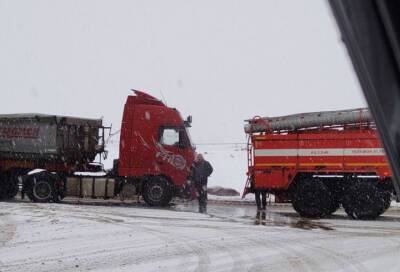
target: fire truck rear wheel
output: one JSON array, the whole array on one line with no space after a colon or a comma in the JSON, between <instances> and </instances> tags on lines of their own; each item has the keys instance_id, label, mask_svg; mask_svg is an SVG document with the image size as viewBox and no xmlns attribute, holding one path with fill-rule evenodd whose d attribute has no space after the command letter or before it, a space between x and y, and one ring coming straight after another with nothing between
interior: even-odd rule
<instances>
[{"instance_id":1,"label":"fire truck rear wheel","mask_svg":"<svg viewBox=\"0 0 400 272\"><path fill-rule=\"evenodd\" d=\"M324 179L324 184L326 185L330 192L331 196L331 204L328 210L327 215L330 215L336 212L340 207L340 199L342 194L342 190L341 179Z\"/></svg>"},{"instance_id":2,"label":"fire truck rear wheel","mask_svg":"<svg viewBox=\"0 0 400 272\"><path fill-rule=\"evenodd\" d=\"M328 188L324 183L317 179L308 178L308 179L299 180L296 185L293 196L292 204L294 209L303 217L315 218L322 217L330 213L333 208L332 200L331 195Z\"/></svg>"},{"instance_id":3,"label":"fire truck rear wheel","mask_svg":"<svg viewBox=\"0 0 400 272\"><path fill-rule=\"evenodd\" d=\"M382 204L382 208L379 211L379 215L383 214L390 206L391 204L391 192L383 189L379 189L381 197Z\"/></svg>"},{"instance_id":4,"label":"fire truck rear wheel","mask_svg":"<svg viewBox=\"0 0 400 272\"><path fill-rule=\"evenodd\" d=\"M147 181L146 182L143 187L143 197L146 203L151 206L165 206L169 204L172 198L172 190L171 186L166 178L160 177L154 177L152 178L151 178Z\"/></svg>"},{"instance_id":5,"label":"fire truck rear wheel","mask_svg":"<svg viewBox=\"0 0 400 272\"><path fill-rule=\"evenodd\" d=\"M342 203L344 209L347 214L351 217L355 219L374 219L384 212L387 204L384 199L385 197L383 193L379 190L375 184L368 182L357 181L352 184L345 193Z\"/></svg>"}]
</instances>

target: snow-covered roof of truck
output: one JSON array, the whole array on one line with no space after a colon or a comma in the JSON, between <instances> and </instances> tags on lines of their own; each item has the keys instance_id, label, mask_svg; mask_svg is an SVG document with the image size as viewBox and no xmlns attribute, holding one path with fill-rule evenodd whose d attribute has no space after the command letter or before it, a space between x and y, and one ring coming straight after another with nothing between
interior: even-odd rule
<instances>
[{"instance_id":1,"label":"snow-covered roof of truck","mask_svg":"<svg viewBox=\"0 0 400 272\"><path fill-rule=\"evenodd\" d=\"M98 127L102 127L102 119L97 119L77 117L58 115L53 115L37 113L20 113L16 114L0 114L0 123L5 121L9 122L22 121L32 121L48 123L61 123L69 125L85 125Z\"/></svg>"}]
</instances>

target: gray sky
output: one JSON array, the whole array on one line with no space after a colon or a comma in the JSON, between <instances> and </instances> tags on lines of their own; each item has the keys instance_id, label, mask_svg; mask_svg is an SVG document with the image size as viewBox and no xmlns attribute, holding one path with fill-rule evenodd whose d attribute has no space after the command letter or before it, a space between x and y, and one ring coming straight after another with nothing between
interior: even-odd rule
<instances>
[{"instance_id":1,"label":"gray sky","mask_svg":"<svg viewBox=\"0 0 400 272\"><path fill-rule=\"evenodd\" d=\"M0 113L35 112L91 117L104 117L105 124L113 123L115 130L119 128L124 102L131 88L144 90L160 98L161 91L169 105L178 108L183 115L193 114L192 138L198 143L233 142L244 142L243 120L258 115L279 115L310 111L339 109L364 106L365 102L326 1L320 0L204 1L148 1L98 1L65 0L29 1L0 0L0 88L2 96L0 103ZM112 148L111 156L117 156L116 148Z\"/></svg>"}]
</instances>

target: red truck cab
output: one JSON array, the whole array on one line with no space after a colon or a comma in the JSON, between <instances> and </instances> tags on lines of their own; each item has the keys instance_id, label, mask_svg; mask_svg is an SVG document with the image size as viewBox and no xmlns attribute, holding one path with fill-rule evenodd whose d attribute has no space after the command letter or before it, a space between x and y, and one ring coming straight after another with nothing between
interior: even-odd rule
<instances>
[{"instance_id":1,"label":"red truck cab","mask_svg":"<svg viewBox=\"0 0 400 272\"><path fill-rule=\"evenodd\" d=\"M178 110L167 106L161 101L143 92L135 91L136 96L128 96L124 110L120 138L120 155L117 168L118 174L126 183L130 183L138 187L144 199L148 204L156 206L162 206L168 204L173 196L185 189L193 160L195 155L195 150L188 132L188 127L190 127L191 119L183 120Z\"/></svg>"}]
</instances>

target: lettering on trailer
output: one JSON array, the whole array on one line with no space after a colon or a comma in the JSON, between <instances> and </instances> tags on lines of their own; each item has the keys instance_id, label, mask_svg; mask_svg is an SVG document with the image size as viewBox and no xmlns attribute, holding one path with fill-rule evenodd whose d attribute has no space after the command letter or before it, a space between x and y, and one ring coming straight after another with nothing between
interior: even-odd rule
<instances>
[{"instance_id":1,"label":"lettering on trailer","mask_svg":"<svg viewBox=\"0 0 400 272\"><path fill-rule=\"evenodd\" d=\"M283 156L289 156L287 157L294 156L385 156L384 148L323 148L319 149L256 149L253 156L258 157Z\"/></svg>"},{"instance_id":2,"label":"lettering on trailer","mask_svg":"<svg viewBox=\"0 0 400 272\"><path fill-rule=\"evenodd\" d=\"M39 128L37 127L0 127L0 138L28 138L33 139L38 138L39 134Z\"/></svg>"}]
</instances>

